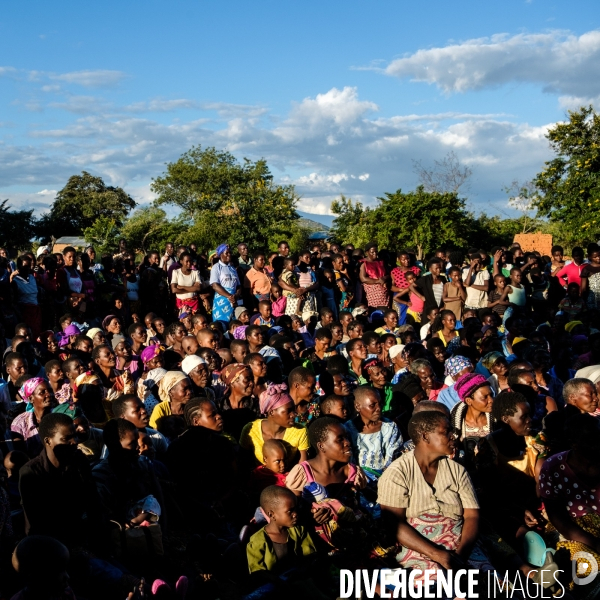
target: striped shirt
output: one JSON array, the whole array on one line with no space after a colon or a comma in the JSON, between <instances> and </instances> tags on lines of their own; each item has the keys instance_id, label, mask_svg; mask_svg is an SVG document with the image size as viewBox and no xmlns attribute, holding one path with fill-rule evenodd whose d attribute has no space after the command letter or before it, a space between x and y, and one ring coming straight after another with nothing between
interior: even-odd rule
<instances>
[{"instance_id":1,"label":"striped shirt","mask_svg":"<svg viewBox=\"0 0 600 600\"><path fill-rule=\"evenodd\" d=\"M439 461L435 482L432 487L427 483L415 458L413 450L402 455L385 470L378 483L378 504L394 508L406 508L406 518L418 517L425 514L438 514L442 516L457 519L462 517L464 509L478 509L479 506L471 479L462 465L450 459L444 458Z\"/></svg>"}]
</instances>

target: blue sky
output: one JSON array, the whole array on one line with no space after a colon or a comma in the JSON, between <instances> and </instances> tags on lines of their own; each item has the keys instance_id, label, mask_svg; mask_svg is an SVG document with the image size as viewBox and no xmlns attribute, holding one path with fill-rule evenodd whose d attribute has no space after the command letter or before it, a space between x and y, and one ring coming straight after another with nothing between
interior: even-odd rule
<instances>
[{"instance_id":1,"label":"blue sky","mask_svg":"<svg viewBox=\"0 0 600 600\"><path fill-rule=\"evenodd\" d=\"M575 1L431 2L245 2L211 3L185 0L133 2L24 2L4 3L0 18L0 198L8 198L13 206L28 206L42 212L70 176L85 169L125 188L139 202L151 201L150 180L195 143L229 150L239 157L266 158L279 181L296 184L302 211L327 215L331 200L342 193L370 205L385 192L413 188L417 182L412 160L428 165L452 151L474 171L468 198L471 209L496 213L507 210L503 186L532 178L551 155L544 132L570 109L600 97L600 13L597 2Z\"/></svg>"}]
</instances>

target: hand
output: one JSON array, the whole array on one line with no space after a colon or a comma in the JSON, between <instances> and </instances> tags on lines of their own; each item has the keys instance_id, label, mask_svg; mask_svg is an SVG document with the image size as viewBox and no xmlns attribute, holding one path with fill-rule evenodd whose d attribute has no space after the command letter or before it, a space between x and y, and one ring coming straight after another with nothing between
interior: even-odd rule
<instances>
[{"instance_id":1,"label":"hand","mask_svg":"<svg viewBox=\"0 0 600 600\"><path fill-rule=\"evenodd\" d=\"M527 527L531 528L534 527L539 524L538 520L537 519L533 514L533 513L528 510L525 510L524 515L524 521Z\"/></svg>"},{"instance_id":2,"label":"hand","mask_svg":"<svg viewBox=\"0 0 600 600\"><path fill-rule=\"evenodd\" d=\"M537 259L533 257L530 257L528 260L527 264L530 265L535 264L537 261Z\"/></svg>"},{"instance_id":3,"label":"hand","mask_svg":"<svg viewBox=\"0 0 600 600\"><path fill-rule=\"evenodd\" d=\"M385 285L385 280L381 278L377 280L377 284L378 283L382 285Z\"/></svg>"},{"instance_id":4,"label":"hand","mask_svg":"<svg viewBox=\"0 0 600 600\"><path fill-rule=\"evenodd\" d=\"M455 553L444 549L440 549L434 553L431 557L434 561L438 563L443 567L448 570L457 570L463 568L466 562L459 556Z\"/></svg>"},{"instance_id":5,"label":"hand","mask_svg":"<svg viewBox=\"0 0 600 600\"><path fill-rule=\"evenodd\" d=\"M236 301L236 299L235 295L230 295L227 297L229 301L232 305L235 305Z\"/></svg>"},{"instance_id":6,"label":"hand","mask_svg":"<svg viewBox=\"0 0 600 600\"><path fill-rule=\"evenodd\" d=\"M317 509L313 508L312 511L313 517L318 524L322 524L326 523L329 519L329 511L325 508L319 508Z\"/></svg>"},{"instance_id":7,"label":"hand","mask_svg":"<svg viewBox=\"0 0 600 600\"><path fill-rule=\"evenodd\" d=\"M494 262L499 262L502 256L503 252L502 250L497 250L494 254Z\"/></svg>"},{"instance_id":8,"label":"hand","mask_svg":"<svg viewBox=\"0 0 600 600\"><path fill-rule=\"evenodd\" d=\"M16 270L12 272L10 276L11 283L15 276L19 275L19 271L17 270Z\"/></svg>"}]
</instances>

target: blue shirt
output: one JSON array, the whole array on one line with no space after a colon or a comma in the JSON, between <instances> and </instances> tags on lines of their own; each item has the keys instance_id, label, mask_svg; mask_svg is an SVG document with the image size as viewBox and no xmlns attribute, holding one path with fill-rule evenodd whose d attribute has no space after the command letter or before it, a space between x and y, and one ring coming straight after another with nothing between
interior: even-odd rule
<instances>
[{"instance_id":1,"label":"blue shirt","mask_svg":"<svg viewBox=\"0 0 600 600\"><path fill-rule=\"evenodd\" d=\"M457 403L461 402L460 398L457 393L454 384L447 388L443 389L439 394L437 398L437 402L441 403L446 406L451 411Z\"/></svg>"}]
</instances>

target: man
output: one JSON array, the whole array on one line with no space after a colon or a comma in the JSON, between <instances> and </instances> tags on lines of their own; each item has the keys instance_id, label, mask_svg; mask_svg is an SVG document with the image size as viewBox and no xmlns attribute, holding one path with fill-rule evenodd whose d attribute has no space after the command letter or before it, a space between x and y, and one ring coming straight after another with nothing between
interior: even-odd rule
<instances>
[{"instance_id":1,"label":"man","mask_svg":"<svg viewBox=\"0 0 600 600\"><path fill-rule=\"evenodd\" d=\"M253 262L249 256L249 251L248 247L246 243L240 243L237 245L238 255L238 267L244 272L248 271L252 266Z\"/></svg>"},{"instance_id":2,"label":"man","mask_svg":"<svg viewBox=\"0 0 600 600\"><path fill-rule=\"evenodd\" d=\"M470 255L470 266L462 269L462 278L465 285L467 296L465 302L464 308L476 310L487 307L490 275L487 269L481 267L481 257L479 253L474 253Z\"/></svg>"},{"instance_id":3,"label":"man","mask_svg":"<svg viewBox=\"0 0 600 600\"><path fill-rule=\"evenodd\" d=\"M112 409L115 418L122 418L134 424L140 433L145 433L149 436L158 459L165 456L168 446L168 442L164 435L148 426L150 418L143 403L139 399L135 394L127 394L119 397L112 402ZM103 453L103 459L106 454L106 449Z\"/></svg>"},{"instance_id":4,"label":"man","mask_svg":"<svg viewBox=\"0 0 600 600\"><path fill-rule=\"evenodd\" d=\"M286 258L285 257L289 256L290 252L290 250L289 245L287 241L282 241L278 244L279 256Z\"/></svg>"},{"instance_id":5,"label":"man","mask_svg":"<svg viewBox=\"0 0 600 600\"><path fill-rule=\"evenodd\" d=\"M122 259L130 255L127 247L127 243L125 239L120 239L119 242L117 255L116 253L113 257L113 260Z\"/></svg>"},{"instance_id":6,"label":"man","mask_svg":"<svg viewBox=\"0 0 600 600\"><path fill-rule=\"evenodd\" d=\"M174 254L174 244L171 242L167 242L165 249L165 254L160 258L159 268L167 272L172 265L175 261Z\"/></svg>"}]
</instances>

